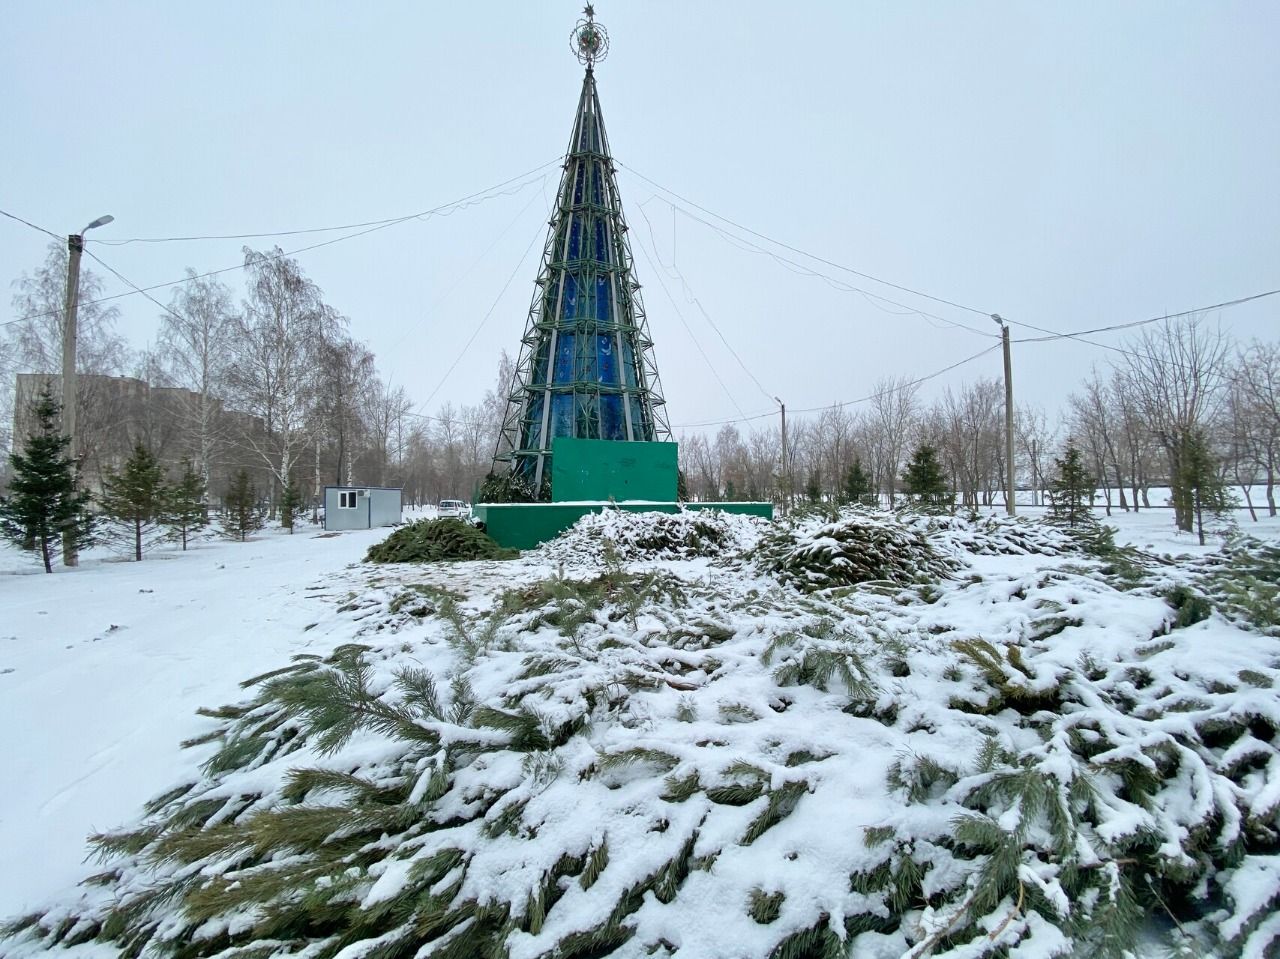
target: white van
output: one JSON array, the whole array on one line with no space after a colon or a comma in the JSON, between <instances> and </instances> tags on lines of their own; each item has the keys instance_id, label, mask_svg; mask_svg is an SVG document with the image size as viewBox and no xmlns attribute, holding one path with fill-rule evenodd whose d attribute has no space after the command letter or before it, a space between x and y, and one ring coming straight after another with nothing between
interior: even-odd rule
<instances>
[{"instance_id":1,"label":"white van","mask_svg":"<svg viewBox=\"0 0 1280 959\"><path fill-rule=\"evenodd\" d=\"M438 516L442 518L448 517L468 519L471 511L465 502L458 500L441 500L438 505Z\"/></svg>"}]
</instances>

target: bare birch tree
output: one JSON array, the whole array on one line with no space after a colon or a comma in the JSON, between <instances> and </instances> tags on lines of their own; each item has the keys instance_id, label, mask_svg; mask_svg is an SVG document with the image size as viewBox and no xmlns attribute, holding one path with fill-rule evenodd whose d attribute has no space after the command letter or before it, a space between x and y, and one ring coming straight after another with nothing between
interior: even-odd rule
<instances>
[{"instance_id":1,"label":"bare birch tree","mask_svg":"<svg viewBox=\"0 0 1280 959\"><path fill-rule=\"evenodd\" d=\"M109 396L103 394L102 383L96 376L120 375L128 365L130 352L124 339L114 330L119 310L101 302L103 287L100 277L87 265L82 265L79 280L76 369L82 375L77 382L77 398L79 443L78 458L82 464L119 452L126 456L131 445L126 437L120 450L113 450L120 419ZM19 319L6 331L10 373L23 372L49 374L60 382L68 258L65 241L55 240L49 243L44 264L30 273L25 272L14 282L13 308ZM5 393L12 380L6 378Z\"/></svg>"},{"instance_id":2,"label":"bare birch tree","mask_svg":"<svg viewBox=\"0 0 1280 959\"><path fill-rule=\"evenodd\" d=\"M875 384L865 421L868 446L867 451L873 481L877 489L888 496L890 508L895 505L899 477L917 428L919 415L918 384L914 384L906 377L881 379Z\"/></svg>"},{"instance_id":3,"label":"bare birch tree","mask_svg":"<svg viewBox=\"0 0 1280 959\"><path fill-rule=\"evenodd\" d=\"M16 363L25 371L54 373L61 370L68 261L66 242L55 240L49 244L44 264L31 273L24 272L14 284L17 290L11 303L20 320L11 327L8 335L13 345ZM86 374L119 375L128 364L129 350L123 338L113 329L120 312L116 307L99 302L103 294L102 280L85 264L80 271L77 317L77 371Z\"/></svg>"},{"instance_id":4,"label":"bare birch tree","mask_svg":"<svg viewBox=\"0 0 1280 959\"><path fill-rule=\"evenodd\" d=\"M1254 341L1239 356L1239 370L1233 382L1233 403L1241 420L1241 427L1246 437L1246 449L1242 451L1263 476L1269 516L1277 516L1275 488L1280 458L1280 344Z\"/></svg>"},{"instance_id":5,"label":"bare birch tree","mask_svg":"<svg viewBox=\"0 0 1280 959\"><path fill-rule=\"evenodd\" d=\"M1016 455L1020 455L1027 468L1027 478L1033 493L1033 505L1040 505L1043 492L1047 485L1046 468L1051 462L1051 457L1057 443L1057 430L1050 427L1048 417L1042 408L1015 406L1015 433Z\"/></svg>"},{"instance_id":6,"label":"bare birch tree","mask_svg":"<svg viewBox=\"0 0 1280 959\"><path fill-rule=\"evenodd\" d=\"M313 439L312 423L318 380L315 358L317 346L336 331L327 328L335 319L323 306L319 289L301 271L296 261L284 257L279 248L263 253L244 248L248 290L236 327L234 359L228 380L240 408L260 420L263 430L243 429L238 440L264 464L281 490L287 485L291 471Z\"/></svg>"},{"instance_id":7,"label":"bare birch tree","mask_svg":"<svg viewBox=\"0 0 1280 959\"><path fill-rule=\"evenodd\" d=\"M1131 343L1120 368L1124 371L1123 387L1165 454L1177 526L1184 531L1192 531L1194 519L1191 494L1184 481L1184 461L1198 434L1210 432L1226 400L1227 373L1226 362L1231 348L1227 338L1218 326L1211 326L1199 316L1167 321L1157 329L1147 329Z\"/></svg>"},{"instance_id":8,"label":"bare birch tree","mask_svg":"<svg viewBox=\"0 0 1280 959\"><path fill-rule=\"evenodd\" d=\"M679 443L680 465L688 480L691 495L694 499L702 501L714 501L720 499L721 489L719 464L711 445L703 433L681 436Z\"/></svg>"},{"instance_id":9,"label":"bare birch tree","mask_svg":"<svg viewBox=\"0 0 1280 959\"><path fill-rule=\"evenodd\" d=\"M167 312L161 315L157 346L158 358L169 383L188 392L175 398L177 425L192 455L193 462L207 489L211 478L213 462L225 440L226 418L222 415L229 367L235 347L237 324L231 290L215 278L199 276L188 267L186 282L174 291Z\"/></svg>"},{"instance_id":10,"label":"bare birch tree","mask_svg":"<svg viewBox=\"0 0 1280 959\"><path fill-rule=\"evenodd\" d=\"M1116 403L1111 386L1095 368L1083 385L1082 392L1073 394L1068 398L1074 435L1080 448L1088 457L1094 482L1103 490L1104 503L1107 515L1111 515L1113 486L1119 490L1119 507L1127 512L1128 507L1116 433Z\"/></svg>"},{"instance_id":11,"label":"bare birch tree","mask_svg":"<svg viewBox=\"0 0 1280 959\"><path fill-rule=\"evenodd\" d=\"M365 414L370 438L372 462L378 485L386 485L388 472L393 468L399 473L412 430L405 421L413 414L413 405L403 386L391 387L376 378L373 391L369 395L367 410Z\"/></svg>"},{"instance_id":12,"label":"bare birch tree","mask_svg":"<svg viewBox=\"0 0 1280 959\"><path fill-rule=\"evenodd\" d=\"M346 320L324 307L326 314L325 331L314 345L315 385L312 430L333 445L333 483L351 485L354 481L355 463L363 448L366 431L366 414L378 389L374 355L365 345L338 332L346 326Z\"/></svg>"},{"instance_id":13,"label":"bare birch tree","mask_svg":"<svg viewBox=\"0 0 1280 959\"><path fill-rule=\"evenodd\" d=\"M956 482L962 505L972 508L990 504L995 487L1000 485L1003 459L1003 387L994 380L985 378L960 387L958 392L948 388L938 407L937 421L942 425L941 448L942 456Z\"/></svg>"}]
</instances>

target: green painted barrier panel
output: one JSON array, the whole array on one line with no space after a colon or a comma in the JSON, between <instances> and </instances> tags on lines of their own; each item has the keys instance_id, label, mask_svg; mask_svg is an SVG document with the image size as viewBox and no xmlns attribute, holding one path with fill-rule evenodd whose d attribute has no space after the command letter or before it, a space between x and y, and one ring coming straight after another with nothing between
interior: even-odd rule
<instances>
[{"instance_id":1,"label":"green painted barrier panel","mask_svg":"<svg viewBox=\"0 0 1280 959\"><path fill-rule=\"evenodd\" d=\"M582 502L638 500L659 503L674 503L677 497L678 475L678 444L673 442L630 442L560 437L552 441L552 502Z\"/></svg>"},{"instance_id":2,"label":"green painted barrier panel","mask_svg":"<svg viewBox=\"0 0 1280 959\"><path fill-rule=\"evenodd\" d=\"M554 538L571 526L584 515L612 508L630 512L656 512L675 513L683 508L690 510L721 510L728 513L758 516L772 520L773 504L764 502L698 503L679 504L675 502L637 503L580 502L575 503L523 504L475 504L472 514L483 523L489 536L502 546L519 549L528 549Z\"/></svg>"}]
</instances>

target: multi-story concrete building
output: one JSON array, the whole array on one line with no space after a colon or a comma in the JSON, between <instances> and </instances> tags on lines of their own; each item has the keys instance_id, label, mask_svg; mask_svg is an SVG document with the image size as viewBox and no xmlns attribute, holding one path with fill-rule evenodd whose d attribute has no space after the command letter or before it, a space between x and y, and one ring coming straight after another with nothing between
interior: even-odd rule
<instances>
[{"instance_id":1,"label":"multi-story concrete building","mask_svg":"<svg viewBox=\"0 0 1280 959\"><path fill-rule=\"evenodd\" d=\"M270 489L261 458L246 447L248 438L262 439L264 431L260 418L225 408L219 399L203 403L199 394L181 388L152 386L139 378L82 374L77 377L81 473L85 488L98 491L105 472L119 470L138 442L148 447L175 479L184 458L207 470L210 499L218 501L235 471L247 468L259 489ZM17 375L14 406L13 445L18 450L33 428L34 399L47 383L56 397L61 397L61 376L54 374L28 373Z\"/></svg>"}]
</instances>

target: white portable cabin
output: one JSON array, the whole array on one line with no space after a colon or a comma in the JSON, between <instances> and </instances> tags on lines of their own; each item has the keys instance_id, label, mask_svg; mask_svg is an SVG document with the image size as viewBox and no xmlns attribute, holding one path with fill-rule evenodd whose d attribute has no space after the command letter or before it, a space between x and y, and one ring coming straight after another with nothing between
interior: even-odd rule
<instances>
[{"instance_id":1,"label":"white portable cabin","mask_svg":"<svg viewBox=\"0 0 1280 959\"><path fill-rule=\"evenodd\" d=\"M402 488L330 486L324 490L325 518L324 529L334 531L364 529L396 525L402 521Z\"/></svg>"}]
</instances>

